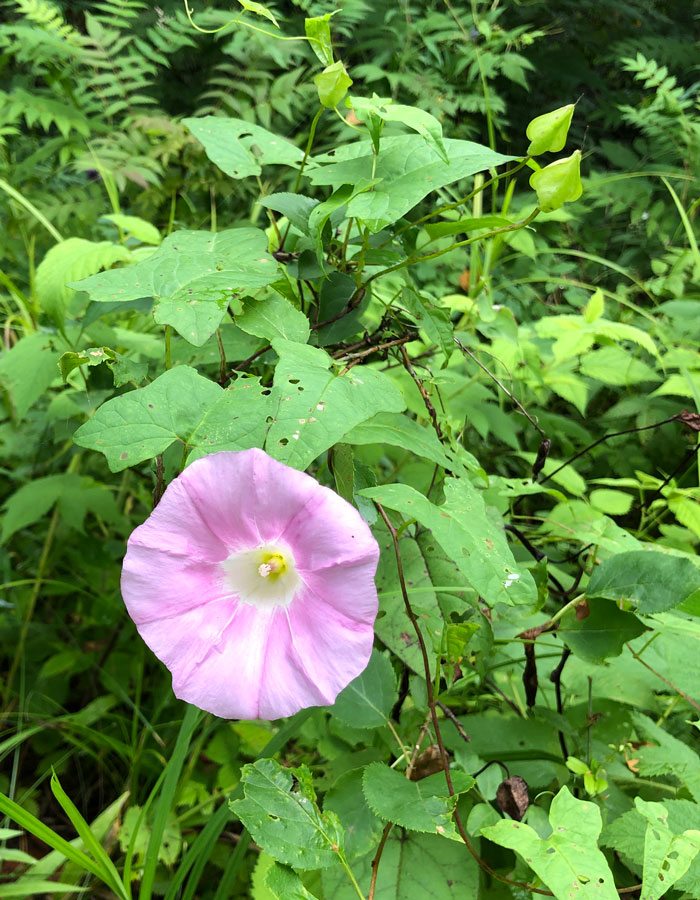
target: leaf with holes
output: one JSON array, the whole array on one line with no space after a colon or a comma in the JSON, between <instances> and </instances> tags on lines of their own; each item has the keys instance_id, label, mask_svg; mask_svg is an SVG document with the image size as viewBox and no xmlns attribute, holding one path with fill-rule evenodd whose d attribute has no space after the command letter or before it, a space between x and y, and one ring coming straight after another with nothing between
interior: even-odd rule
<instances>
[{"instance_id":1,"label":"leaf with holes","mask_svg":"<svg viewBox=\"0 0 700 900\"><path fill-rule=\"evenodd\" d=\"M531 574L516 564L502 530L487 514L482 496L466 478L450 478L445 481L445 503L438 507L410 486L402 484L387 485L363 490L361 493L402 514L407 519L416 519L424 526L432 531L434 537L459 568L468 582L491 604L497 602L537 605L537 591Z\"/></svg>"},{"instance_id":2,"label":"leaf with holes","mask_svg":"<svg viewBox=\"0 0 700 900\"><path fill-rule=\"evenodd\" d=\"M286 165L295 167L303 159L303 152L289 141L261 127L240 119L215 116L183 119L183 123L202 144L206 154L225 174L238 179L261 174L263 165Z\"/></svg>"},{"instance_id":3,"label":"leaf with holes","mask_svg":"<svg viewBox=\"0 0 700 900\"><path fill-rule=\"evenodd\" d=\"M258 845L280 862L301 869L317 869L332 865L342 851L344 834L336 815L332 813L321 813L318 808L309 770L305 765L295 769L286 769L273 759L261 759L253 764L246 764L240 773L246 796L231 805L232 810L248 830Z\"/></svg>"},{"instance_id":4,"label":"leaf with holes","mask_svg":"<svg viewBox=\"0 0 700 900\"><path fill-rule=\"evenodd\" d=\"M213 334L226 313L230 301L235 294L265 287L278 277L278 266L267 250L267 236L257 228L239 228L213 234L206 231L182 231L169 235L150 257L134 265L108 271L68 285L88 293L91 300L100 302L129 301L152 296L157 302L154 313L156 323L172 325L184 339L196 346L201 346Z\"/></svg>"},{"instance_id":5,"label":"leaf with holes","mask_svg":"<svg viewBox=\"0 0 700 900\"><path fill-rule=\"evenodd\" d=\"M642 897L646 900L657 900L665 893L686 873L700 849L700 830L686 830L680 834L674 834L667 825L668 813L663 804L645 801L637 796L635 803L637 810L647 821L645 837Z\"/></svg>"},{"instance_id":6,"label":"leaf with holes","mask_svg":"<svg viewBox=\"0 0 700 900\"><path fill-rule=\"evenodd\" d=\"M116 472L154 457L163 452L176 440L199 451L190 458L221 450L240 450L262 445L266 428L265 417L268 401L257 380L240 379L227 391L187 366L179 366L165 372L146 387L119 396L102 405L90 419L75 432L74 441L80 446L99 451L105 455L111 470Z\"/></svg>"},{"instance_id":7,"label":"leaf with holes","mask_svg":"<svg viewBox=\"0 0 700 900\"><path fill-rule=\"evenodd\" d=\"M265 448L270 455L295 468L304 469L319 455L341 440L347 431L381 411L401 412L405 406L402 394L385 375L367 366L356 366L344 374L335 374L331 357L321 349L280 339L271 342L279 357L275 372L273 394L274 419L269 428Z\"/></svg>"},{"instance_id":8,"label":"leaf with holes","mask_svg":"<svg viewBox=\"0 0 700 900\"><path fill-rule=\"evenodd\" d=\"M547 839L541 839L532 827L523 823L505 819L492 826L481 828L481 834L498 845L515 850L527 863L559 900L619 900L614 879L604 855L596 845L602 826L600 811L595 802L576 800L564 786L552 801L549 816L552 833Z\"/></svg>"}]
</instances>

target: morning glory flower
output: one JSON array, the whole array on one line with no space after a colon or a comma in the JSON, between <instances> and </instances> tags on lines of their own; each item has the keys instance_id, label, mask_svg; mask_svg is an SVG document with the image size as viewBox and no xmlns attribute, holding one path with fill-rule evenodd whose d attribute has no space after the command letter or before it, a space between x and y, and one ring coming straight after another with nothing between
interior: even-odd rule
<instances>
[{"instance_id":1,"label":"morning glory flower","mask_svg":"<svg viewBox=\"0 0 700 900\"><path fill-rule=\"evenodd\" d=\"M130 535L122 575L122 593L127 609L144 641L172 672L174 694L181 699L224 718L280 718L309 706L333 704L337 693L364 670L370 658L378 599L374 580L380 548L356 508L309 476L275 460L259 449L218 453L193 461L168 487L151 516Z\"/></svg>"}]
</instances>

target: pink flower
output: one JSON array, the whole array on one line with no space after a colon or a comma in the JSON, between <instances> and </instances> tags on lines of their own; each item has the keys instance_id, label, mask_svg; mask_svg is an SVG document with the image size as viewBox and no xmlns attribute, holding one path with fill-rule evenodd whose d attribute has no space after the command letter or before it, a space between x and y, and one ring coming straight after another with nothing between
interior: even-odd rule
<instances>
[{"instance_id":1,"label":"pink flower","mask_svg":"<svg viewBox=\"0 0 700 900\"><path fill-rule=\"evenodd\" d=\"M364 670L370 658L378 600L374 580L380 550L368 527L355 508L309 476L280 463L257 448L239 452L220 452L197 460L169 485L155 511L130 536L122 574L122 593L128 610L144 640L173 674L173 690L177 697L224 718L280 718L309 706L333 704L337 693Z\"/></svg>"}]
</instances>

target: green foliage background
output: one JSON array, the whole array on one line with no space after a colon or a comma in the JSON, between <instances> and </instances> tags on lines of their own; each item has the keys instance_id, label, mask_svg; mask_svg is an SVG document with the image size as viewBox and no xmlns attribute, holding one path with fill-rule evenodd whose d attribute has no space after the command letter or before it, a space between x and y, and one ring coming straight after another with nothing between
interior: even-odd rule
<instances>
[{"instance_id":1,"label":"green foliage background","mask_svg":"<svg viewBox=\"0 0 700 900\"><path fill-rule=\"evenodd\" d=\"M699 147L697 17L688 2L425 2L300 0L231 10L205 1L192 6L196 31L179 2L5 0L0 18L0 391L1 540L0 657L0 897L41 895L191 898L515 897L696 897L700 894L699 571L700 261L696 233ZM169 675L142 644L120 601L119 574L127 537L184 464L210 451L258 446L341 492L368 519L383 550L377 578L381 609L371 666L329 708L304 711L286 722L225 722L186 707L172 697ZM548 142L534 167L581 152L582 197L574 173L564 202L537 216L525 158L533 118L576 103L565 146ZM319 113L318 79L330 52L354 81ZM258 30L303 37L306 20L330 13L331 44L276 40ZM185 276L143 292L178 240ZM326 432L297 431L311 395L326 399ZM174 385L179 401L166 422L148 418L149 400ZM397 579L398 558L426 649L422 654ZM183 314L181 296L194 285L198 302ZM365 136L382 128L375 157ZM234 295L221 295L222 279L236 282Z\"/></svg>"}]
</instances>

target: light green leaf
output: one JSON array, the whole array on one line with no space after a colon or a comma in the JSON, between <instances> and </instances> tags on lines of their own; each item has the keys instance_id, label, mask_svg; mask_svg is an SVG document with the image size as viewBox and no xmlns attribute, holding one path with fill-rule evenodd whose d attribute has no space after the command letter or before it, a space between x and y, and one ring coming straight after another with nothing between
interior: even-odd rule
<instances>
[{"instance_id":1,"label":"light green leaf","mask_svg":"<svg viewBox=\"0 0 700 900\"><path fill-rule=\"evenodd\" d=\"M305 19L305 33L314 52L319 60L325 66L330 66L333 62L333 52L330 28L331 13L322 16L314 17Z\"/></svg>"},{"instance_id":2,"label":"light green leaf","mask_svg":"<svg viewBox=\"0 0 700 900\"><path fill-rule=\"evenodd\" d=\"M380 181L380 191L386 198L386 207L374 220L364 220L373 233L400 218L429 194L450 183L515 159L472 142L446 139L444 143L449 163L443 160L437 150L419 136L388 137L382 141L381 151L376 160L375 181ZM374 158L371 143L364 141L341 148L329 155L315 158L314 163L307 171L312 183L318 185L355 185L362 180L372 182Z\"/></svg>"},{"instance_id":3,"label":"light green leaf","mask_svg":"<svg viewBox=\"0 0 700 900\"><path fill-rule=\"evenodd\" d=\"M87 890L88 888L70 884L25 877L13 883L4 883L0 885L0 898L18 898L32 896L38 894L80 892Z\"/></svg>"},{"instance_id":4,"label":"light green leaf","mask_svg":"<svg viewBox=\"0 0 700 900\"><path fill-rule=\"evenodd\" d=\"M317 88L320 102L325 107L333 109L342 101L353 81L348 74L344 65L340 60L329 65L320 73L314 76L314 82Z\"/></svg>"},{"instance_id":5,"label":"light green leaf","mask_svg":"<svg viewBox=\"0 0 700 900\"><path fill-rule=\"evenodd\" d=\"M601 836L600 845L613 848L629 861L635 871L640 871L643 859L646 863L646 839L652 827L660 838L655 850L663 850L661 843L665 837L685 834L696 835L700 829L700 805L687 800L665 800L663 806L655 803L651 805L642 801L650 815L645 819L639 807L640 799L636 798L637 807L623 814L606 827ZM664 879L664 891L674 886L677 891L681 891L692 897L700 896L700 856L693 855L686 870L674 882L670 880L671 867L691 849L684 845L673 847L671 852L678 852L679 856L672 859L662 858L661 866L668 861L668 868L663 869ZM649 860L650 866L645 866L644 875L653 876L658 856L654 859L652 854ZM655 816L657 806L661 806L666 817L658 809L658 817ZM649 877L653 885L659 890L654 877ZM655 898L663 895L653 892L650 897ZM641 896L648 896L645 889ZM696 844L696 838L692 837L692 841Z\"/></svg>"},{"instance_id":6,"label":"light green leaf","mask_svg":"<svg viewBox=\"0 0 700 900\"><path fill-rule=\"evenodd\" d=\"M593 571L586 592L590 597L604 597L614 600L636 601L639 614L658 613L678 606L700 587L700 571L689 560L656 551L632 551L618 554L605 561Z\"/></svg>"},{"instance_id":7,"label":"light green leaf","mask_svg":"<svg viewBox=\"0 0 700 900\"><path fill-rule=\"evenodd\" d=\"M700 830L687 830L680 834L675 834L667 827L668 813L663 804L645 801L639 797L635 797L635 805L638 811L647 821L644 850L643 884L641 896L646 900L657 900L671 888L687 871L700 849Z\"/></svg>"},{"instance_id":8,"label":"light green leaf","mask_svg":"<svg viewBox=\"0 0 700 900\"><path fill-rule=\"evenodd\" d=\"M110 267L116 262L129 260L132 254L125 246L107 241L95 242L72 236L51 248L37 268L36 277L36 290L41 308L58 328L63 328L67 304L74 291L69 283Z\"/></svg>"},{"instance_id":9,"label":"light green leaf","mask_svg":"<svg viewBox=\"0 0 700 900\"><path fill-rule=\"evenodd\" d=\"M68 375L77 368L87 364L90 367L102 364L103 362L116 359L116 353L107 347L91 347L81 351L68 351L62 354L58 360L58 368L65 383Z\"/></svg>"},{"instance_id":10,"label":"light green leaf","mask_svg":"<svg viewBox=\"0 0 700 900\"><path fill-rule=\"evenodd\" d=\"M267 251L267 238L261 230L254 228L239 228L213 234L206 231L182 231L169 235L150 258L131 266L103 273L72 284L77 289L87 291L92 301L110 302L134 300L146 296L152 296L158 301L154 315L156 323L172 325L191 345L200 346L213 334L226 313L229 303L235 294L264 287L279 277L277 264Z\"/></svg>"},{"instance_id":11,"label":"light green leaf","mask_svg":"<svg viewBox=\"0 0 700 900\"><path fill-rule=\"evenodd\" d=\"M414 518L431 531L438 542L454 561L470 584L491 604L498 602L535 605L537 601L537 591L531 575L527 570L520 570L514 560L502 530L487 516L483 499L477 490L465 479L448 478L445 482L445 503L438 507L408 485L397 484L365 489L361 493L398 512L408 519Z\"/></svg>"},{"instance_id":12,"label":"light green leaf","mask_svg":"<svg viewBox=\"0 0 700 900\"><path fill-rule=\"evenodd\" d=\"M203 145L207 156L226 174L234 178L242 178L261 174L263 165L277 164L295 167L303 157L303 151L287 140L261 127L241 119L212 116L182 119L183 123Z\"/></svg>"},{"instance_id":13,"label":"light green leaf","mask_svg":"<svg viewBox=\"0 0 700 900\"><path fill-rule=\"evenodd\" d=\"M332 865L338 858L338 853L342 851L344 834L337 818L333 813L321 813L318 808L309 770L305 765L295 769L284 768L274 759L261 759L253 764L246 764L242 770L241 777L246 797L232 804L231 808L261 847L278 861L302 869L316 869Z\"/></svg>"},{"instance_id":14,"label":"light green leaf","mask_svg":"<svg viewBox=\"0 0 700 900\"><path fill-rule=\"evenodd\" d=\"M53 349L50 335L39 333L24 336L9 350L3 352L0 356L0 385L3 389L12 419L17 423L22 421L29 409L47 389L58 376L57 363L60 354Z\"/></svg>"},{"instance_id":15,"label":"light green leaf","mask_svg":"<svg viewBox=\"0 0 700 900\"><path fill-rule=\"evenodd\" d=\"M605 489L592 490L589 496L592 506L606 514L619 516L627 514L630 510L634 499L631 494L620 491Z\"/></svg>"},{"instance_id":16,"label":"light green leaf","mask_svg":"<svg viewBox=\"0 0 700 900\"><path fill-rule=\"evenodd\" d=\"M240 379L226 391L188 366L178 366L167 371L146 387L119 396L102 405L88 421L75 432L74 440L78 445L104 453L111 470L117 472L163 453L176 440L199 450L191 459L222 449L239 450L261 445L265 434L266 400L256 379Z\"/></svg>"},{"instance_id":17,"label":"light green leaf","mask_svg":"<svg viewBox=\"0 0 700 900\"><path fill-rule=\"evenodd\" d=\"M582 374L609 385L625 387L645 382L656 382L660 381L660 375L646 363L639 359L627 350L619 346L607 346L599 349L586 352L581 359L580 370Z\"/></svg>"},{"instance_id":18,"label":"light green leaf","mask_svg":"<svg viewBox=\"0 0 700 900\"><path fill-rule=\"evenodd\" d=\"M265 18L279 28L278 23L272 12L260 3L253 0L238 0L239 4L247 11L250 11L260 16Z\"/></svg>"},{"instance_id":19,"label":"light green leaf","mask_svg":"<svg viewBox=\"0 0 700 900\"><path fill-rule=\"evenodd\" d=\"M414 831L436 834L456 840L460 840L452 818L458 795L449 798L443 772L417 781L411 781L402 774L379 761L366 767L363 777L363 791L369 807L381 818ZM463 773L454 772L460 776L458 792L469 791L474 784L474 780Z\"/></svg>"},{"instance_id":20,"label":"light green leaf","mask_svg":"<svg viewBox=\"0 0 700 900\"><path fill-rule=\"evenodd\" d=\"M363 673L351 682L338 696L333 706L328 709L333 715L354 728L374 728L383 726L388 722L396 697L396 676L389 658L374 648L369 663Z\"/></svg>"},{"instance_id":21,"label":"light green leaf","mask_svg":"<svg viewBox=\"0 0 700 900\"><path fill-rule=\"evenodd\" d=\"M586 323L593 323L603 315L605 307L603 292L598 288L591 296L583 311L583 317Z\"/></svg>"},{"instance_id":22,"label":"light green leaf","mask_svg":"<svg viewBox=\"0 0 700 900\"><path fill-rule=\"evenodd\" d=\"M538 205L543 212L550 212L560 208L565 202L573 202L582 195L582 187L580 175L580 168L581 150L576 150L571 156L554 162L534 173L530 178L529 184L537 192Z\"/></svg>"},{"instance_id":23,"label":"light green leaf","mask_svg":"<svg viewBox=\"0 0 700 900\"><path fill-rule=\"evenodd\" d=\"M304 886L299 875L290 868L274 862L266 874L265 884L273 896L279 900L318 900Z\"/></svg>"},{"instance_id":24,"label":"light green leaf","mask_svg":"<svg viewBox=\"0 0 700 900\"><path fill-rule=\"evenodd\" d=\"M700 803L700 757L690 746L662 729L648 717L635 711L632 716L635 727L641 737L650 742L654 742L655 746L643 745L635 752L639 759L639 773L643 776L671 775L685 785L697 803Z\"/></svg>"},{"instance_id":25,"label":"light green leaf","mask_svg":"<svg viewBox=\"0 0 700 900\"><path fill-rule=\"evenodd\" d=\"M321 453L340 441L346 432L380 411L400 412L405 405L402 395L387 376L366 366L356 366L344 375L334 374L332 359L321 349L280 339L272 342L279 358L274 377L273 404L274 420L270 426L265 446L269 454L295 468L304 469Z\"/></svg>"},{"instance_id":26,"label":"light green leaf","mask_svg":"<svg viewBox=\"0 0 700 900\"><path fill-rule=\"evenodd\" d=\"M496 844L515 850L527 863L559 900L571 900L572 896L585 900L619 900L614 880L604 855L596 846L602 825L600 811L594 802L576 800L564 786L552 801L549 818L553 833L545 840L540 839L532 827L521 822L502 820L495 825L481 829L481 833Z\"/></svg>"},{"instance_id":27,"label":"light green leaf","mask_svg":"<svg viewBox=\"0 0 700 900\"><path fill-rule=\"evenodd\" d=\"M546 152L558 152L564 148L576 104L570 104L534 118L528 125L526 131L526 136L531 140L527 150L527 156L536 156Z\"/></svg>"},{"instance_id":28,"label":"light green leaf","mask_svg":"<svg viewBox=\"0 0 700 900\"><path fill-rule=\"evenodd\" d=\"M259 301L249 297L243 301L242 312L237 314L235 318L236 324L244 331L269 341L280 338L303 344L308 340L310 329L308 318L280 294L272 293Z\"/></svg>"},{"instance_id":29,"label":"light green leaf","mask_svg":"<svg viewBox=\"0 0 700 900\"><path fill-rule=\"evenodd\" d=\"M601 663L607 658L619 656L627 642L633 640L646 631L646 626L633 614L619 609L616 603L605 599L592 597L588 604L588 615L584 618L578 619L575 609L570 610L560 621L558 634L571 650L580 658L593 662Z\"/></svg>"},{"instance_id":30,"label":"light green leaf","mask_svg":"<svg viewBox=\"0 0 700 900\"><path fill-rule=\"evenodd\" d=\"M359 121L366 122L373 117L385 121L399 122L418 133L438 154L445 164L449 164L449 160L442 135L442 127L440 123L433 115L422 109L395 103L390 98L382 98L374 94L372 98L350 97L348 102Z\"/></svg>"},{"instance_id":31,"label":"light green leaf","mask_svg":"<svg viewBox=\"0 0 700 900\"><path fill-rule=\"evenodd\" d=\"M109 522L116 522L120 517L114 494L107 486L99 484L89 477L66 472L32 480L15 491L5 502L0 543L4 543L17 531L41 519L57 502L63 521L82 532L84 518L89 510Z\"/></svg>"},{"instance_id":32,"label":"light green leaf","mask_svg":"<svg viewBox=\"0 0 700 900\"><path fill-rule=\"evenodd\" d=\"M100 217L111 222L118 227L121 231L143 243L151 245L156 245L160 244L162 239L159 231L153 224L139 217L130 215L118 214L111 214Z\"/></svg>"}]
</instances>

